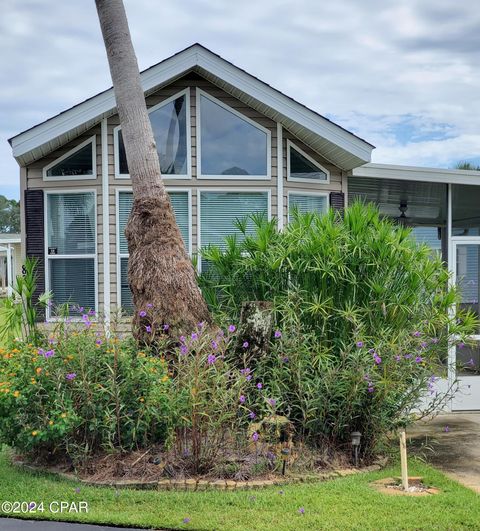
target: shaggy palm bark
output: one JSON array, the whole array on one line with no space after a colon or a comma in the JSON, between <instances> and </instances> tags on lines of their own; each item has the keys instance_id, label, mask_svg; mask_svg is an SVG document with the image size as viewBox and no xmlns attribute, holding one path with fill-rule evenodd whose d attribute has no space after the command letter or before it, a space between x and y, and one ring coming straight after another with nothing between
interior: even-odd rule
<instances>
[{"instance_id":1,"label":"shaggy palm bark","mask_svg":"<svg viewBox=\"0 0 480 531\"><path fill-rule=\"evenodd\" d=\"M188 331L203 321L210 322L210 315L197 283L194 270L184 245L169 198L162 181L159 160L153 133L148 115L136 57L130 35L127 18L122 0L95 0L110 69L133 190L133 208L125 230L129 251L128 278L136 310L133 322L134 333L137 338L149 342L157 330L168 323L170 332ZM148 314L143 317L139 313L144 311Z\"/></svg>"}]
</instances>

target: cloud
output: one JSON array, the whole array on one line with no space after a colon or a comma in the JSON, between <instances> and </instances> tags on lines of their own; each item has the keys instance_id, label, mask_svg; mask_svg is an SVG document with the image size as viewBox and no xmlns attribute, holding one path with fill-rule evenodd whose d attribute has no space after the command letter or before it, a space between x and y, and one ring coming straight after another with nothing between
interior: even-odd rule
<instances>
[{"instance_id":1,"label":"cloud","mask_svg":"<svg viewBox=\"0 0 480 531\"><path fill-rule=\"evenodd\" d=\"M124 0L140 68L145 68L197 41L256 76L310 107L333 118L377 146L373 160L380 162L451 167L458 159L472 159L480 156L480 136L478 132L480 77L480 32L480 11L468 0L404 0L400 3L392 0L339 0L331 2L273 0L232 2L221 0L201 0L153 2L149 0ZM9 186L10 195L18 183L18 169L6 142L7 138L110 86L108 66L93 1L59 2L52 0L3 0L0 24L0 46L3 51L0 72L0 187Z\"/></svg>"}]
</instances>

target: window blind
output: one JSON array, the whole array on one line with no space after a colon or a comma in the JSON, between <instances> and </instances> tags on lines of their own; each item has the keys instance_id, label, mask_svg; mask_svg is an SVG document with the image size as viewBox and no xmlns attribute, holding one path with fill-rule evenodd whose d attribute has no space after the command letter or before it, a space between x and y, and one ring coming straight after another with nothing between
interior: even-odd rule
<instances>
[{"instance_id":1,"label":"window blind","mask_svg":"<svg viewBox=\"0 0 480 531\"><path fill-rule=\"evenodd\" d=\"M311 212L325 213L328 209L328 200L327 196L306 195L298 194L289 194L288 204L289 208L289 218L291 218L295 210L297 210L299 214L303 214Z\"/></svg>"}]
</instances>

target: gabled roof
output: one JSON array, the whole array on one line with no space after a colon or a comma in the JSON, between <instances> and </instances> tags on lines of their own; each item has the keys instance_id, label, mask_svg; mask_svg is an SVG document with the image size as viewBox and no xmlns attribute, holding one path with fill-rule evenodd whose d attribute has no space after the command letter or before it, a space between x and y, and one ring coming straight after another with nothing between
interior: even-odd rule
<instances>
[{"instance_id":1,"label":"gabled roof","mask_svg":"<svg viewBox=\"0 0 480 531\"><path fill-rule=\"evenodd\" d=\"M373 146L369 143L232 64L199 44L195 44L143 71L141 75L142 86L147 95L168 84L190 71L194 71L261 113L280 123L313 149L342 169L348 170L370 161ZM20 165L25 165L44 156L97 124L104 118L116 114L116 104L112 87L9 139L14 156Z\"/></svg>"}]
</instances>

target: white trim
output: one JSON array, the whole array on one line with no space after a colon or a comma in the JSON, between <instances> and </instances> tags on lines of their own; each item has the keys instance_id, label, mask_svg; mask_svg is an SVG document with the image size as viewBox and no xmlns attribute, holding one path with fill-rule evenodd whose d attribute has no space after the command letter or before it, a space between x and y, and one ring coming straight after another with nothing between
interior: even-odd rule
<instances>
[{"instance_id":1,"label":"white trim","mask_svg":"<svg viewBox=\"0 0 480 531\"><path fill-rule=\"evenodd\" d=\"M116 220L115 224L116 242L116 262L117 284L117 307L121 308L121 258L128 258L129 253L120 253L120 232L119 209L119 197L120 193L125 192L132 193L133 191L131 187L127 187L117 186L115 190L115 200ZM188 209L188 236L189 240L188 249L189 256L192 257L192 189L184 187L165 187L167 192L180 192L187 193Z\"/></svg>"},{"instance_id":2,"label":"white trim","mask_svg":"<svg viewBox=\"0 0 480 531\"><path fill-rule=\"evenodd\" d=\"M283 160L283 131L281 123L277 122L277 226L279 231L283 230L284 224L284 200L283 196L284 190L284 183Z\"/></svg>"},{"instance_id":3,"label":"white trim","mask_svg":"<svg viewBox=\"0 0 480 531\"><path fill-rule=\"evenodd\" d=\"M105 117L101 123L101 142L102 164L102 193L103 239L103 278L104 286L103 293L104 313L107 329L109 328L111 312L110 310L111 300L110 292L111 288L110 283L110 247L109 224L109 183L108 160L108 125L107 120Z\"/></svg>"},{"instance_id":4,"label":"white trim","mask_svg":"<svg viewBox=\"0 0 480 531\"><path fill-rule=\"evenodd\" d=\"M330 184L330 171L323 166L317 161L310 156L293 142L287 138L287 147L286 145L287 153L287 181L308 183L312 184ZM321 171L325 173L327 178L323 180L304 178L295 178L291 176L290 167L290 148L295 150Z\"/></svg>"},{"instance_id":5,"label":"white trim","mask_svg":"<svg viewBox=\"0 0 480 531\"><path fill-rule=\"evenodd\" d=\"M196 90L196 141L197 147L196 151L197 155L196 159L197 179L226 180L271 180L271 131L250 118L211 95L207 92L197 87ZM266 175L203 175L201 168L201 97L203 96L232 114L266 134Z\"/></svg>"},{"instance_id":6,"label":"white trim","mask_svg":"<svg viewBox=\"0 0 480 531\"><path fill-rule=\"evenodd\" d=\"M480 185L480 171L463 170L453 169L442 169L384 164L369 163L353 169L351 175L357 177L363 177L404 180L443 183L475 185Z\"/></svg>"},{"instance_id":7,"label":"white trim","mask_svg":"<svg viewBox=\"0 0 480 531\"><path fill-rule=\"evenodd\" d=\"M148 91L169 81L196 67L204 70L241 91L258 102L271 108L288 120L294 121L351 155L365 161L369 161L373 146L261 81L198 44L195 44L143 72L140 77L144 91ZM86 123L99 119L103 113L111 113L116 105L113 89L109 89L78 105L10 139L14 157L19 157L77 128L81 128Z\"/></svg>"},{"instance_id":8,"label":"white trim","mask_svg":"<svg viewBox=\"0 0 480 531\"><path fill-rule=\"evenodd\" d=\"M252 187L248 188L232 188L225 187L221 188L197 188L197 257L201 248L201 193L228 193L230 192L235 193L267 193L267 219L271 221L271 196L272 188L256 188ZM197 259L197 269L200 274L201 271L201 259Z\"/></svg>"},{"instance_id":9,"label":"white trim","mask_svg":"<svg viewBox=\"0 0 480 531\"><path fill-rule=\"evenodd\" d=\"M329 192L304 191L298 190L289 190L287 193L287 218L290 223L290 195L299 196L310 196L325 197L326 201L326 206L325 213L327 213L329 208Z\"/></svg>"},{"instance_id":10,"label":"white trim","mask_svg":"<svg viewBox=\"0 0 480 531\"><path fill-rule=\"evenodd\" d=\"M95 313L98 314L98 255L97 220L98 216L97 207L97 188L76 189L66 188L60 189L44 190L44 252L45 274L45 291L50 292L49 264L49 260L56 259L72 259L77 258L94 260L94 277ZM95 223L95 252L87 254L51 255L48 254L48 195L57 195L64 194L66 195L79 194L82 193L94 193ZM50 306L46 307L46 322L55 322L63 320L61 317L50 317Z\"/></svg>"},{"instance_id":11,"label":"white trim","mask_svg":"<svg viewBox=\"0 0 480 531\"><path fill-rule=\"evenodd\" d=\"M97 178L96 157L96 135L93 135L82 143L76 146L44 167L42 171L44 181L60 181L83 180L93 180ZM51 176L47 175L48 170L55 166L67 158L79 151L90 143L92 144L92 175L73 175Z\"/></svg>"},{"instance_id":12,"label":"white trim","mask_svg":"<svg viewBox=\"0 0 480 531\"><path fill-rule=\"evenodd\" d=\"M180 91L174 95L147 109L148 114L149 114L167 105L173 101L184 95L185 96L186 114L186 131L187 153L187 174L171 175L162 175L162 179L183 180L191 179L192 175L191 154L191 134L190 89L189 87ZM130 174L123 174L119 173L120 169L119 156L119 149L118 132L122 129L120 124L113 129L114 149L114 179L130 179Z\"/></svg>"}]
</instances>

